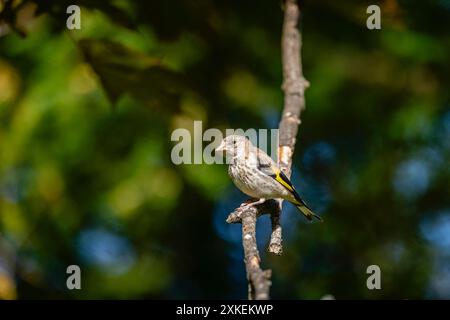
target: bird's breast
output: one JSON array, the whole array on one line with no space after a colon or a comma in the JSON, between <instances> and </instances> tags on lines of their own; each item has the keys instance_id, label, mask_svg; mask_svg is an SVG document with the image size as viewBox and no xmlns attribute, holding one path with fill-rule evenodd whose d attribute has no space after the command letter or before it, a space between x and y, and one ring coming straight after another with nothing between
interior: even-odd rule
<instances>
[{"instance_id":1,"label":"bird's breast","mask_svg":"<svg viewBox=\"0 0 450 320\"><path fill-rule=\"evenodd\" d=\"M260 179L258 174L257 169L244 163L236 163L229 166L229 174L232 180L237 187L244 193L254 198L262 198Z\"/></svg>"}]
</instances>

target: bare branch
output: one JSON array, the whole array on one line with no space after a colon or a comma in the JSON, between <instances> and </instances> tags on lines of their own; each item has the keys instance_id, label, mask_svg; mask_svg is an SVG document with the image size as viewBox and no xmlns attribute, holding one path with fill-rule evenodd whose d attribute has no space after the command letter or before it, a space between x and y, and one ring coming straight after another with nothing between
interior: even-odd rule
<instances>
[{"instance_id":1,"label":"bare branch","mask_svg":"<svg viewBox=\"0 0 450 320\"><path fill-rule=\"evenodd\" d=\"M285 5L285 11L282 38L282 53L283 75L284 106L281 119L279 126L279 139L278 164L287 177L291 176L292 157L294 152L298 128L301 122L300 115L305 108L304 92L310 84L303 78L301 59L301 35L298 26L300 14L299 8L295 0L286 0ZM272 232L269 251L280 255L282 251L282 231L280 223L280 216L282 205L282 200L279 200L279 208L276 212L272 213Z\"/></svg>"},{"instance_id":2,"label":"bare branch","mask_svg":"<svg viewBox=\"0 0 450 320\"><path fill-rule=\"evenodd\" d=\"M271 282L270 283L271 271L269 270L263 271L260 267L260 258L256 243L256 230L257 208L253 209L247 210L242 214L242 238L245 256L245 260L248 282L249 280L249 299L260 300L265 300L269 299L269 293Z\"/></svg>"},{"instance_id":3,"label":"bare branch","mask_svg":"<svg viewBox=\"0 0 450 320\"><path fill-rule=\"evenodd\" d=\"M281 168L289 178L291 173L292 157L294 151L298 129L300 122L300 112L305 109L304 91L310 84L303 78L301 63L301 38L300 33L297 27L300 13L295 0L286 0L282 41L283 82L282 88L284 92L284 107L281 120L279 126L279 146L278 161Z\"/></svg>"},{"instance_id":4,"label":"bare branch","mask_svg":"<svg viewBox=\"0 0 450 320\"><path fill-rule=\"evenodd\" d=\"M300 13L299 9L295 0L285 0L285 8L282 41L283 83L282 88L284 92L284 106L279 127L279 139L278 162L280 167L287 176L291 175L292 156L294 152L296 137L300 123L300 115L305 106L304 92L309 84L303 77L300 57L301 41L300 33L297 27ZM260 259L256 239L256 221L258 217L265 213L271 214L272 232L268 251L278 255L282 253L282 231L280 220L282 200L269 200L259 205L247 207L249 200L231 213L227 219L227 223L242 223L242 237L247 275L249 283L249 299L270 299L271 270L262 270L260 266Z\"/></svg>"}]
</instances>

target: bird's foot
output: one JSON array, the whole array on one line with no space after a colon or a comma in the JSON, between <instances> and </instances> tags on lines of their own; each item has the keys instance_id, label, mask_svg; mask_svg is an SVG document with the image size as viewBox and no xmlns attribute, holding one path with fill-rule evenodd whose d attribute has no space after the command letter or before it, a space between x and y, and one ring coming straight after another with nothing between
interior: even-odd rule
<instances>
[{"instance_id":1,"label":"bird's foot","mask_svg":"<svg viewBox=\"0 0 450 320\"><path fill-rule=\"evenodd\" d=\"M267 200L262 198L261 199L257 199L253 198L244 202L229 215L226 221L229 223L237 223L242 221L242 214L249 209L255 206L262 204Z\"/></svg>"},{"instance_id":2,"label":"bird's foot","mask_svg":"<svg viewBox=\"0 0 450 320\"><path fill-rule=\"evenodd\" d=\"M261 198L256 201L253 201L256 199L251 199L248 201L242 204L239 209L243 211L255 206L262 204L267 200L265 198ZM250 201L252 202L249 202Z\"/></svg>"}]
</instances>

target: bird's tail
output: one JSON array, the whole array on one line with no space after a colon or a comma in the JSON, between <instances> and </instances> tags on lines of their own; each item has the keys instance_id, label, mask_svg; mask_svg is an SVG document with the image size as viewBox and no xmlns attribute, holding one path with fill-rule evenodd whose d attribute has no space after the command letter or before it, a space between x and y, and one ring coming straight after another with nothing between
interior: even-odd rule
<instances>
[{"instance_id":1,"label":"bird's tail","mask_svg":"<svg viewBox=\"0 0 450 320\"><path fill-rule=\"evenodd\" d=\"M323 222L323 219L319 216L314 213L308 206L305 201L301 198L297 192L293 189L292 194L294 198L289 200L290 201L296 206L305 217L310 221L314 218L315 218L321 222Z\"/></svg>"},{"instance_id":2,"label":"bird's tail","mask_svg":"<svg viewBox=\"0 0 450 320\"><path fill-rule=\"evenodd\" d=\"M296 206L305 217L310 221L314 218L315 218L321 222L323 222L323 219L312 211L312 210L305 205L300 203L301 204L295 204Z\"/></svg>"}]
</instances>

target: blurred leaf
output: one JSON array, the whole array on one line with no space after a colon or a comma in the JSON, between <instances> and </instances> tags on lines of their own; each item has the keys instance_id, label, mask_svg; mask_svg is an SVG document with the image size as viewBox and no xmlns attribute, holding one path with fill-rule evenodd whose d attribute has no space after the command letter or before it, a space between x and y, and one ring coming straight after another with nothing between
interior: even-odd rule
<instances>
[{"instance_id":1,"label":"blurred leaf","mask_svg":"<svg viewBox=\"0 0 450 320\"><path fill-rule=\"evenodd\" d=\"M430 61L444 61L446 57L445 50L442 41L430 35L407 31L402 30L398 32L393 30L383 32L382 37L383 42L388 50L389 50L395 55L415 61L419 61L423 62Z\"/></svg>"},{"instance_id":2,"label":"blurred leaf","mask_svg":"<svg viewBox=\"0 0 450 320\"><path fill-rule=\"evenodd\" d=\"M2 1L0 4L0 36L7 34L10 28L16 32L24 38L31 30L38 14L37 13L37 6L35 3L27 1Z\"/></svg>"},{"instance_id":3,"label":"blurred leaf","mask_svg":"<svg viewBox=\"0 0 450 320\"><path fill-rule=\"evenodd\" d=\"M136 27L132 20L130 16L126 11L119 7L109 1L97 0L81 0L76 2L69 0L33 0L38 6L38 13L47 13L49 12L54 15L59 19L63 18L67 18L66 8L71 5L75 4L82 7L99 10L112 19L115 23L127 28L131 29L135 29ZM65 28L65 24L63 24L59 27Z\"/></svg>"},{"instance_id":4,"label":"blurred leaf","mask_svg":"<svg viewBox=\"0 0 450 320\"><path fill-rule=\"evenodd\" d=\"M175 72L170 70L161 64L160 61L144 53L139 52L126 47L118 43L107 40L89 40L85 39L78 42L86 60L98 75L103 86L111 100L114 104L124 94L129 94L142 103L152 108L161 109L171 112L178 111L180 95L183 91L187 90L187 86L181 74Z\"/></svg>"}]
</instances>

